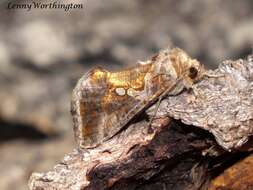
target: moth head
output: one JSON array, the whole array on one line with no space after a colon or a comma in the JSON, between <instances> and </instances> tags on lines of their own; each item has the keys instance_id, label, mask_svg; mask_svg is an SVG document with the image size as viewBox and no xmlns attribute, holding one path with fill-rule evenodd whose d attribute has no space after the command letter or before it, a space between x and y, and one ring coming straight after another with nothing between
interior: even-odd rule
<instances>
[{"instance_id":1,"label":"moth head","mask_svg":"<svg viewBox=\"0 0 253 190\"><path fill-rule=\"evenodd\" d=\"M193 66L192 65L189 69L188 74L189 78L193 79L193 80L198 76L198 72L199 72L197 68Z\"/></svg>"},{"instance_id":2,"label":"moth head","mask_svg":"<svg viewBox=\"0 0 253 190\"><path fill-rule=\"evenodd\" d=\"M176 48L171 50L171 59L178 76L183 76L188 78L194 82L199 80L203 75L204 71L205 70L203 65L199 63L196 59L191 58L187 53L182 50L178 48Z\"/></svg>"},{"instance_id":3,"label":"moth head","mask_svg":"<svg viewBox=\"0 0 253 190\"><path fill-rule=\"evenodd\" d=\"M197 61L198 60L192 59L191 59L188 64L189 64L187 68L188 68L186 72L187 77L188 77L194 82L195 82L201 79L205 71L205 70L204 66Z\"/></svg>"}]
</instances>

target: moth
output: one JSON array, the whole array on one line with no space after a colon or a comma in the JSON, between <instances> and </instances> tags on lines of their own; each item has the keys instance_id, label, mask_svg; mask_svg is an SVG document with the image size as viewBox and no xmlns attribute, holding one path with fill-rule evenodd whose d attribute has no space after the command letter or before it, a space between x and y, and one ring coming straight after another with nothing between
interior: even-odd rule
<instances>
[{"instance_id":1,"label":"moth","mask_svg":"<svg viewBox=\"0 0 253 190\"><path fill-rule=\"evenodd\" d=\"M145 62L139 62L136 67L117 72L111 72L99 67L93 69L86 74L78 81L76 86L73 91L71 103L71 111L73 118L75 138L78 144L79 148L92 148L111 138L125 127L130 124L134 117L145 111L149 107L166 96L170 96L178 94L184 90L192 88L193 84L200 79L204 71L204 67L195 59L193 59L182 50L178 48L166 49L161 51L155 55L149 60Z\"/></svg>"}]
</instances>

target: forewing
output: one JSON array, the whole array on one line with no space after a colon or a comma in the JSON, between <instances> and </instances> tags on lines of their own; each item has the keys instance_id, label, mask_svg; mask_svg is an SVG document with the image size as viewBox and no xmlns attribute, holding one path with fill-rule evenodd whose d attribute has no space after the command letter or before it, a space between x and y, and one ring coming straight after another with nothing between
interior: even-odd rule
<instances>
[{"instance_id":1,"label":"forewing","mask_svg":"<svg viewBox=\"0 0 253 190\"><path fill-rule=\"evenodd\" d=\"M120 72L115 73L111 73L105 70L97 68L91 71L82 78L79 81L73 92L72 105L72 112L74 123L74 129L76 138L80 147L93 147L111 137L121 129L124 125L130 121L135 114L140 110L135 108L137 105L143 107L148 103L145 91L145 77L151 68L150 64L145 66L139 66L135 68Z\"/></svg>"},{"instance_id":2,"label":"forewing","mask_svg":"<svg viewBox=\"0 0 253 190\"><path fill-rule=\"evenodd\" d=\"M105 95L108 87L106 81L108 72L100 68L95 68L82 77L78 82L74 90L73 91L71 105L71 110L73 118L74 126L75 139L80 147L88 147L95 146L100 140L102 138L100 134L100 130L103 126L103 122L104 114L101 107L101 100Z\"/></svg>"},{"instance_id":3,"label":"forewing","mask_svg":"<svg viewBox=\"0 0 253 190\"><path fill-rule=\"evenodd\" d=\"M80 79L73 92L72 103L72 112L74 123L74 128L76 139L80 147L83 148L93 147L110 138L113 136L129 123L134 117L153 104L157 100L163 96L176 94L182 90L184 86L183 81L178 79L173 66L168 58L168 54L164 51L164 55L154 57L151 63L144 65L139 65L134 68L119 72L112 73L102 69L98 68L92 70Z\"/></svg>"}]
</instances>

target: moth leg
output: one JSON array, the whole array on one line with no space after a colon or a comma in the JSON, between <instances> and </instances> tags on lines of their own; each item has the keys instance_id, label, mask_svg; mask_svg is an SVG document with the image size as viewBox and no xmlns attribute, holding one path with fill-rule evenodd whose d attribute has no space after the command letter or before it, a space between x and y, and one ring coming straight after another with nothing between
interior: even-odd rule
<instances>
[{"instance_id":1,"label":"moth leg","mask_svg":"<svg viewBox=\"0 0 253 190\"><path fill-rule=\"evenodd\" d=\"M199 97L201 99L206 99L206 97L200 90L196 88L197 87L193 85L191 88L193 92L194 96L198 98Z\"/></svg>"},{"instance_id":2,"label":"moth leg","mask_svg":"<svg viewBox=\"0 0 253 190\"><path fill-rule=\"evenodd\" d=\"M89 148L82 147L78 147L77 151L78 150L80 152L87 153L85 154L90 154Z\"/></svg>"},{"instance_id":3,"label":"moth leg","mask_svg":"<svg viewBox=\"0 0 253 190\"><path fill-rule=\"evenodd\" d=\"M196 98L205 99L206 99L205 95L197 88L196 87L193 83L191 79L186 79L184 84L186 89L188 90L191 89L193 93Z\"/></svg>"},{"instance_id":4,"label":"moth leg","mask_svg":"<svg viewBox=\"0 0 253 190\"><path fill-rule=\"evenodd\" d=\"M206 72L202 75L209 78L216 78L225 77L225 74L216 74L206 73Z\"/></svg>"},{"instance_id":5,"label":"moth leg","mask_svg":"<svg viewBox=\"0 0 253 190\"><path fill-rule=\"evenodd\" d=\"M148 125L148 133L152 133L153 131L152 127L152 123L158 111L160 104L161 104L162 96L160 96L156 105L154 113L152 116Z\"/></svg>"}]
</instances>

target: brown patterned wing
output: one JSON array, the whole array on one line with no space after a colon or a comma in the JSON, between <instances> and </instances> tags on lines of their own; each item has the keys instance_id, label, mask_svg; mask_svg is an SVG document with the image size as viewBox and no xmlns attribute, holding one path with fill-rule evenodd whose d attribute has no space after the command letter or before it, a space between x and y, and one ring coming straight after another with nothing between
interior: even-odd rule
<instances>
[{"instance_id":1,"label":"brown patterned wing","mask_svg":"<svg viewBox=\"0 0 253 190\"><path fill-rule=\"evenodd\" d=\"M143 111L143 109L156 100L165 90L169 86L160 86L167 83L161 82L161 76L153 77L152 74L153 64L149 64L147 65L140 65L132 69L126 70L121 72L111 73L105 70L97 68L92 70L82 78L79 81L73 92L72 105L72 112L74 123L74 129L76 138L80 148L86 148L93 147L110 138L118 132L136 115Z\"/></svg>"},{"instance_id":2,"label":"brown patterned wing","mask_svg":"<svg viewBox=\"0 0 253 190\"><path fill-rule=\"evenodd\" d=\"M192 59L182 50L175 48L175 49L162 51L155 56L149 61L142 65L141 64L134 68L119 72L112 73L102 69L98 68L92 70L80 79L73 92L72 103L72 112L74 123L74 128L75 134L79 147L84 148L93 147L112 137L130 122L133 118L160 98L166 95L175 95L179 93L185 88L191 88L192 84L201 76L201 65L196 60Z\"/></svg>"},{"instance_id":3,"label":"brown patterned wing","mask_svg":"<svg viewBox=\"0 0 253 190\"><path fill-rule=\"evenodd\" d=\"M96 144L96 142L99 142L100 136L99 130L103 125L103 120L104 114L101 107L101 101L102 97L106 94L107 85L106 80L108 71L98 68L92 70L82 77L78 82L74 90L73 91L71 103L71 112L73 117L75 138L79 146L91 146Z\"/></svg>"},{"instance_id":4,"label":"brown patterned wing","mask_svg":"<svg viewBox=\"0 0 253 190\"><path fill-rule=\"evenodd\" d=\"M146 72L144 68L141 70L144 72L139 72L135 69L117 73L111 73L100 68L97 68L92 70L79 80L79 81L73 92L71 107L74 123L74 129L76 138L80 147L91 147L95 146L111 136L116 132L120 130L120 126L114 124L119 122L123 115L126 115L128 111L138 103L138 100L133 97L127 96L127 89L135 82L139 89L143 88L143 78ZM137 84L137 78L139 78L139 84Z\"/></svg>"}]
</instances>

